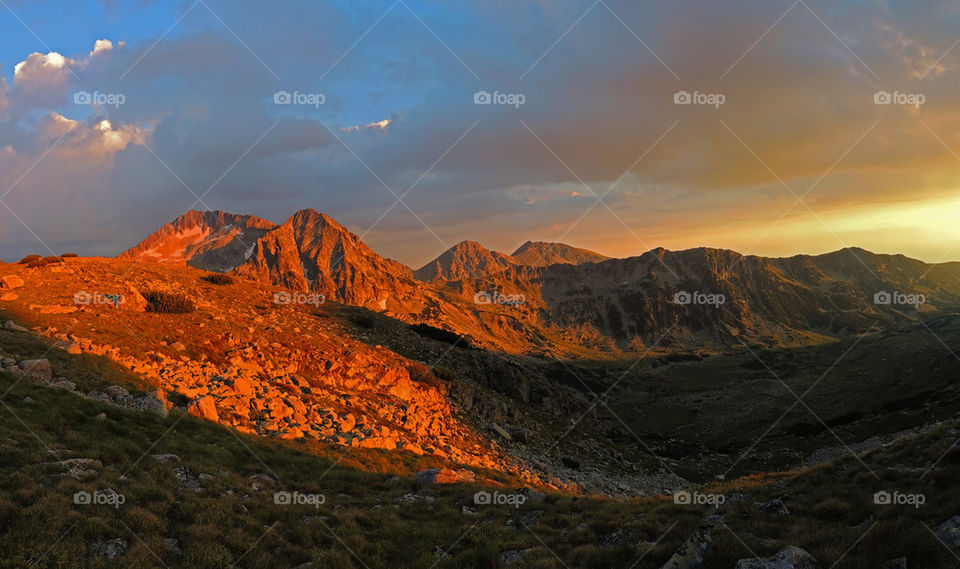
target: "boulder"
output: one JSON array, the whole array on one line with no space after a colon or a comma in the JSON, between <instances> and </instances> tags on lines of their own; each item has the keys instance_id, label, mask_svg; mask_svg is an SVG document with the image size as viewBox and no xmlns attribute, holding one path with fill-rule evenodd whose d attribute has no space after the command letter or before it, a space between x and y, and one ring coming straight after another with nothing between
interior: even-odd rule
<instances>
[{"instance_id":1,"label":"boulder","mask_svg":"<svg viewBox=\"0 0 960 569\"><path fill-rule=\"evenodd\" d=\"M132 312L145 312L148 305L147 301L133 285L127 284L122 295L120 300L117 305L122 310Z\"/></svg>"},{"instance_id":2,"label":"boulder","mask_svg":"<svg viewBox=\"0 0 960 569\"><path fill-rule=\"evenodd\" d=\"M217 411L216 405L213 397L209 396L203 396L193 401L188 408L188 412L196 417L213 422L219 422L219 415Z\"/></svg>"},{"instance_id":3,"label":"boulder","mask_svg":"<svg viewBox=\"0 0 960 569\"><path fill-rule=\"evenodd\" d=\"M778 551L775 555L764 560L754 559L742 559L737 562L735 569L821 569L819 565L812 555L800 548L795 546L788 546Z\"/></svg>"},{"instance_id":4,"label":"boulder","mask_svg":"<svg viewBox=\"0 0 960 569\"><path fill-rule=\"evenodd\" d=\"M23 279L16 275L8 275L0 278L0 289L10 290L18 288L24 286L24 282Z\"/></svg>"},{"instance_id":5,"label":"boulder","mask_svg":"<svg viewBox=\"0 0 960 569\"><path fill-rule=\"evenodd\" d=\"M934 532L938 539L948 546L955 548L960 547L960 515L957 515L937 526L934 530Z\"/></svg>"},{"instance_id":6,"label":"boulder","mask_svg":"<svg viewBox=\"0 0 960 569\"><path fill-rule=\"evenodd\" d=\"M128 406L132 409L143 412L155 413L161 416L167 416L169 408L165 401L155 394L148 394L132 401Z\"/></svg>"},{"instance_id":7,"label":"boulder","mask_svg":"<svg viewBox=\"0 0 960 569\"><path fill-rule=\"evenodd\" d=\"M28 332L28 329L17 324L11 320L8 320L3 323L2 328L13 331L24 332Z\"/></svg>"},{"instance_id":8,"label":"boulder","mask_svg":"<svg viewBox=\"0 0 960 569\"><path fill-rule=\"evenodd\" d=\"M110 559L120 557L125 555L128 547L128 542L120 538L116 538L105 541L96 542L91 545L91 555L94 557L102 557Z\"/></svg>"},{"instance_id":9,"label":"boulder","mask_svg":"<svg viewBox=\"0 0 960 569\"><path fill-rule=\"evenodd\" d=\"M25 360L19 363L19 368L10 368L14 373L25 379L39 383L49 383L52 379L52 369L49 360L45 359L36 359L34 360Z\"/></svg>"},{"instance_id":10,"label":"boulder","mask_svg":"<svg viewBox=\"0 0 960 569\"><path fill-rule=\"evenodd\" d=\"M414 481L415 488L419 490L437 484L442 485L475 482L475 474L471 471L465 469L453 470L444 468L440 469L435 468L422 471L417 474Z\"/></svg>"},{"instance_id":11,"label":"boulder","mask_svg":"<svg viewBox=\"0 0 960 569\"><path fill-rule=\"evenodd\" d=\"M13 301L19 298L18 294L13 292L6 292L1 294L0 295L0 301Z\"/></svg>"}]
</instances>

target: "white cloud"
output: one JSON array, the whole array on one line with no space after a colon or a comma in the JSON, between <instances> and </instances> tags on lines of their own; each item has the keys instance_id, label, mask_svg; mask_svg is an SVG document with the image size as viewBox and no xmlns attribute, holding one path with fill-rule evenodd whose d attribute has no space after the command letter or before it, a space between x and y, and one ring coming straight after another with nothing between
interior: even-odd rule
<instances>
[{"instance_id":1,"label":"white cloud","mask_svg":"<svg viewBox=\"0 0 960 569\"><path fill-rule=\"evenodd\" d=\"M346 127L341 127L342 132L358 132L362 130L373 131L386 132L392 121L391 119L385 119L380 121L370 123L363 125L357 125Z\"/></svg>"},{"instance_id":2,"label":"white cloud","mask_svg":"<svg viewBox=\"0 0 960 569\"><path fill-rule=\"evenodd\" d=\"M89 53L90 57L96 56L96 55L108 52L113 50L114 46L112 41L108 39L99 39L95 41L94 49Z\"/></svg>"},{"instance_id":3,"label":"white cloud","mask_svg":"<svg viewBox=\"0 0 960 569\"><path fill-rule=\"evenodd\" d=\"M25 60L15 65L14 70L14 85L46 85L63 83L69 73L69 66L76 64L75 60L68 58L57 52L51 52L44 54L35 52L30 54Z\"/></svg>"}]
</instances>

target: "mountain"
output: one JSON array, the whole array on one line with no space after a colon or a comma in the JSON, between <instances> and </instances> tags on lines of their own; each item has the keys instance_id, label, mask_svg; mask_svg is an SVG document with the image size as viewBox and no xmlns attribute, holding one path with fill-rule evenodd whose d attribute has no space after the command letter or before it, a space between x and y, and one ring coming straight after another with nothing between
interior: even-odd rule
<instances>
[{"instance_id":1,"label":"mountain","mask_svg":"<svg viewBox=\"0 0 960 569\"><path fill-rule=\"evenodd\" d=\"M233 271L239 275L268 281L295 291L309 291L322 294L329 300L382 310L413 292L412 271L400 263L380 257L357 237L330 217L309 208L296 213L282 225L266 234L254 243L248 259Z\"/></svg>"},{"instance_id":2,"label":"mountain","mask_svg":"<svg viewBox=\"0 0 960 569\"><path fill-rule=\"evenodd\" d=\"M494 274L516 266L517 262L507 255L487 249L477 242L469 241L462 241L448 250L432 261L414 272L414 276L419 280L426 282L431 282L439 280L455 281L487 274Z\"/></svg>"},{"instance_id":3,"label":"mountain","mask_svg":"<svg viewBox=\"0 0 960 569\"><path fill-rule=\"evenodd\" d=\"M900 255L882 255L859 249L846 249L823 255L780 258L745 256L730 250L700 248L678 251L656 249L631 258L598 260L598 254L561 244L527 242L512 256L490 250L475 242L463 241L416 271L379 255L328 215L307 209L298 212L280 226L258 218L218 212L191 212L160 230L120 258L179 263L203 269L224 271L294 291L321 294L325 299L378 311L409 324L425 324L463 336L478 347L518 354L614 354L656 347L656 351L719 351L749 343L771 347L818 344L862 333L874 327L898 328L960 307L960 263L929 264Z\"/></svg>"},{"instance_id":4,"label":"mountain","mask_svg":"<svg viewBox=\"0 0 960 569\"><path fill-rule=\"evenodd\" d=\"M545 266L555 264L570 264L577 265L586 263L606 261L610 258L586 249L577 248L563 243L541 242L527 241L516 250L511 256L518 264L530 266Z\"/></svg>"},{"instance_id":5,"label":"mountain","mask_svg":"<svg viewBox=\"0 0 960 569\"><path fill-rule=\"evenodd\" d=\"M253 244L266 233L276 228L275 223L250 215L240 215L218 211L200 211L192 210L165 225L134 247L120 254L119 259L182 264L205 270L224 272L235 268L249 257Z\"/></svg>"}]
</instances>

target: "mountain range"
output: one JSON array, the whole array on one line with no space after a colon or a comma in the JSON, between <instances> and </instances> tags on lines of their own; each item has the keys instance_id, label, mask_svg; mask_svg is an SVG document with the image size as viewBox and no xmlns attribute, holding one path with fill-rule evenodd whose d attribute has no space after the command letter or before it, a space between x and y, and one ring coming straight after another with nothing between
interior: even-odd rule
<instances>
[{"instance_id":1,"label":"mountain range","mask_svg":"<svg viewBox=\"0 0 960 569\"><path fill-rule=\"evenodd\" d=\"M514 353L553 354L637 352L649 350L712 351L746 343L770 347L804 345L862 333L874 327L895 327L915 323L924 314L934 314L960 305L960 263L929 264L900 255L883 255L852 247L823 255L780 258L745 256L730 250L698 248L681 251L657 249L621 260L561 243L527 242L510 255L487 249L478 242L462 241L417 270L378 255L354 234L326 215L306 208L279 225L257 217L220 212L190 212L169 223L118 257L128 260L182 264L324 296L328 300L370 309L412 324L425 324L464 336L477 345Z\"/></svg>"}]
</instances>

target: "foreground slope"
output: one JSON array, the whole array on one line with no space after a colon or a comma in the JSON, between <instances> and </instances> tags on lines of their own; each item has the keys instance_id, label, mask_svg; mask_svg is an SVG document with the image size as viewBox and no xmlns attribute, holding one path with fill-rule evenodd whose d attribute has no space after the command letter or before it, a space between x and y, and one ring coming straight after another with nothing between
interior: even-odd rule
<instances>
[{"instance_id":1,"label":"foreground slope","mask_svg":"<svg viewBox=\"0 0 960 569\"><path fill-rule=\"evenodd\" d=\"M847 456L814 468L749 478L695 489L703 495L724 497L719 507L678 503L668 497L615 501L534 492L504 478L486 488L471 484L416 487L410 471L430 464L377 459L383 451L357 449L345 454L338 448L265 440L233 433L174 409L166 418L17 378L0 370L3 407L0 417L0 567L134 568L153 567L212 569L225 567L374 568L628 567L659 569L695 550L705 569L730 569L790 547L805 550L822 568L875 569L901 557L906 566L936 569L956 567L958 514L960 466L956 423L939 425L858 457ZM0 327L0 351L8 360L51 359L53 374L84 392L119 392L109 384L123 383L135 394L136 380L102 358L51 350L30 334ZM922 506L875 503L876 492L925 497ZM476 499L476 492L525 497L519 505L492 505Z\"/></svg>"}]
</instances>

